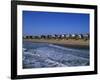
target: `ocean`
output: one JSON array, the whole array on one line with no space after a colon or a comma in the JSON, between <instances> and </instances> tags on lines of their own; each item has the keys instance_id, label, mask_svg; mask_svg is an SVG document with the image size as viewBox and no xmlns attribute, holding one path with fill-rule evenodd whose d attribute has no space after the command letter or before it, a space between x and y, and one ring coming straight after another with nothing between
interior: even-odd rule
<instances>
[{"instance_id":1,"label":"ocean","mask_svg":"<svg viewBox=\"0 0 100 80\"><path fill-rule=\"evenodd\" d=\"M22 60L23 65L23 69L34 68L40 68L55 67L72 67L76 66L74 67L79 66L89 66L89 49L78 49L61 46L53 44L45 43L37 43L26 41L24 41L23 44L23 59L22 57L23 62Z\"/></svg>"}]
</instances>

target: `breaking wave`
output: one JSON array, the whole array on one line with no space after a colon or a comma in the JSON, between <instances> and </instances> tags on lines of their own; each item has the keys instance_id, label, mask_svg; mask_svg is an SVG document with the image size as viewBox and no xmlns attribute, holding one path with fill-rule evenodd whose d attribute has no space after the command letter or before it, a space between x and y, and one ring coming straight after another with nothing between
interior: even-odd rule
<instances>
[{"instance_id":1,"label":"breaking wave","mask_svg":"<svg viewBox=\"0 0 100 80\"><path fill-rule=\"evenodd\" d=\"M23 68L36 68L51 67L63 67L68 66L66 67L71 66L85 66L89 65L89 51L84 51L73 49L60 46L51 44L39 43L29 43L28 45L27 43L27 47L24 43L23 52Z\"/></svg>"}]
</instances>

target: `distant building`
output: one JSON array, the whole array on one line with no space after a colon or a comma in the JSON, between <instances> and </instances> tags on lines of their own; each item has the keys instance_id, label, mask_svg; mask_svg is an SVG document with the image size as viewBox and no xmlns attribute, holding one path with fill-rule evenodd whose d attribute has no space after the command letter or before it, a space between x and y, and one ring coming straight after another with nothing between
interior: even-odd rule
<instances>
[{"instance_id":1,"label":"distant building","mask_svg":"<svg viewBox=\"0 0 100 80\"><path fill-rule=\"evenodd\" d=\"M24 34L23 38L26 39L26 36Z\"/></svg>"},{"instance_id":2,"label":"distant building","mask_svg":"<svg viewBox=\"0 0 100 80\"><path fill-rule=\"evenodd\" d=\"M54 35L53 33L52 38L56 38L55 33Z\"/></svg>"},{"instance_id":3,"label":"distant building","mask_svg":"<svg viewBox=\"0 0 100 80\"><path fill-rule=\"evenodd\" d=\"M83 34L83 38L86 40L89 39L89 34Z\"/></svg>"},{"instance_id":4,"label":"distant building","mask_svg":"<svg viewBox=\"0 0 100 80\"><path fill-rule=\"evenodd\" d=\"M65 38L70 38L72 36L69 34L65 34Z\"/></svg>"},{"instance_id":5,"label":"distant building","mask_svg":"<svg viewBox=\"0 0 100 80\"><path fill-rule=\"evenodd\" d=\"M74 38L78 35L75 34L71 34L71 38Z\"/></svg>"},{"instance_id":6,"label":"distant building","mask_svg":"<svg viewBox=\"0 0 100 80\"><path fill-rule=\"evenodd\" d=\"M79 39L82 39L83 37L83 35L81 34L79 34L77 35Z\"/></svg>"},{"instance_id":7,"label":"distant building","mask_svg":"<svg viewBox=\"0 0 100 80\"><path fill-rule=\"evenodd\" d=\"M83 39L88 40L89 38L89 34L58 34L60 35L56 34L51 34L53 35L36 35L38 36L34 35L36 36L31 35L27 35L29 36L25 35L22 37L25 39L77 39L75 40L79 39Z\"/></svg>"}]
</instances>

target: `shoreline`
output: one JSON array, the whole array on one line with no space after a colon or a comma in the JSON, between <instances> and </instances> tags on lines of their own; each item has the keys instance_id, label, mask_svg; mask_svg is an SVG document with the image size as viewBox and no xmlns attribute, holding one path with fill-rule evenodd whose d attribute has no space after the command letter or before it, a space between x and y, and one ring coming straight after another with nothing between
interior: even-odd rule
<instances>
[{"instance_id":1,"label":"shoreline","mask_svg":"<svg viewBox=\"0 0 100 80\"><path fill-rule=\"evenodd\" d=\"M29 41L37 43L48 43L56 45L70 48L79 49L87 49L88 51L89 47L89 41L77 40L72 40L74 39L68 40L52 40L38 39L23 39L23 41Z\"/></svg>"},{"instance_id":2,"label":"shoreline","mask_svg":"<svg viewBox=\"0 0 100 80\"><path fill-rule=\"evenodd\" d=\"M53 45L58 45L59 46L71 48L76 49L82 49L85 50L83 49L89 50L89 46L83 45L78 45L66 44L55 44Z\"/></svg>"}]
</instances>

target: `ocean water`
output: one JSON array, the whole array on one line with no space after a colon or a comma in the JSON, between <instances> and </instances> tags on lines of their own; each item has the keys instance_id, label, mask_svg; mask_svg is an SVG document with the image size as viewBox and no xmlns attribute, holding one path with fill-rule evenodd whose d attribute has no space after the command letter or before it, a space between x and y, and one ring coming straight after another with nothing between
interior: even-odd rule
<instances>
[{"instance_id":1,"label":"ocean water","mask_svg":"<svg viewBox=\"0 0 100 80\"><path fill-rule=\"evenodd\" d=\"M85 50L81 49L76 49L64 47L57 45L46 43L39 43L27 42L23 42L23 59L22 64L23 62L23 67L24 69L29 68L39 68L54 67L69 67L73 66L71 67L76 66L88 66L89 64L89 50L85 49L87 50L83 49Z\"/></svg>"}]
</instances>

